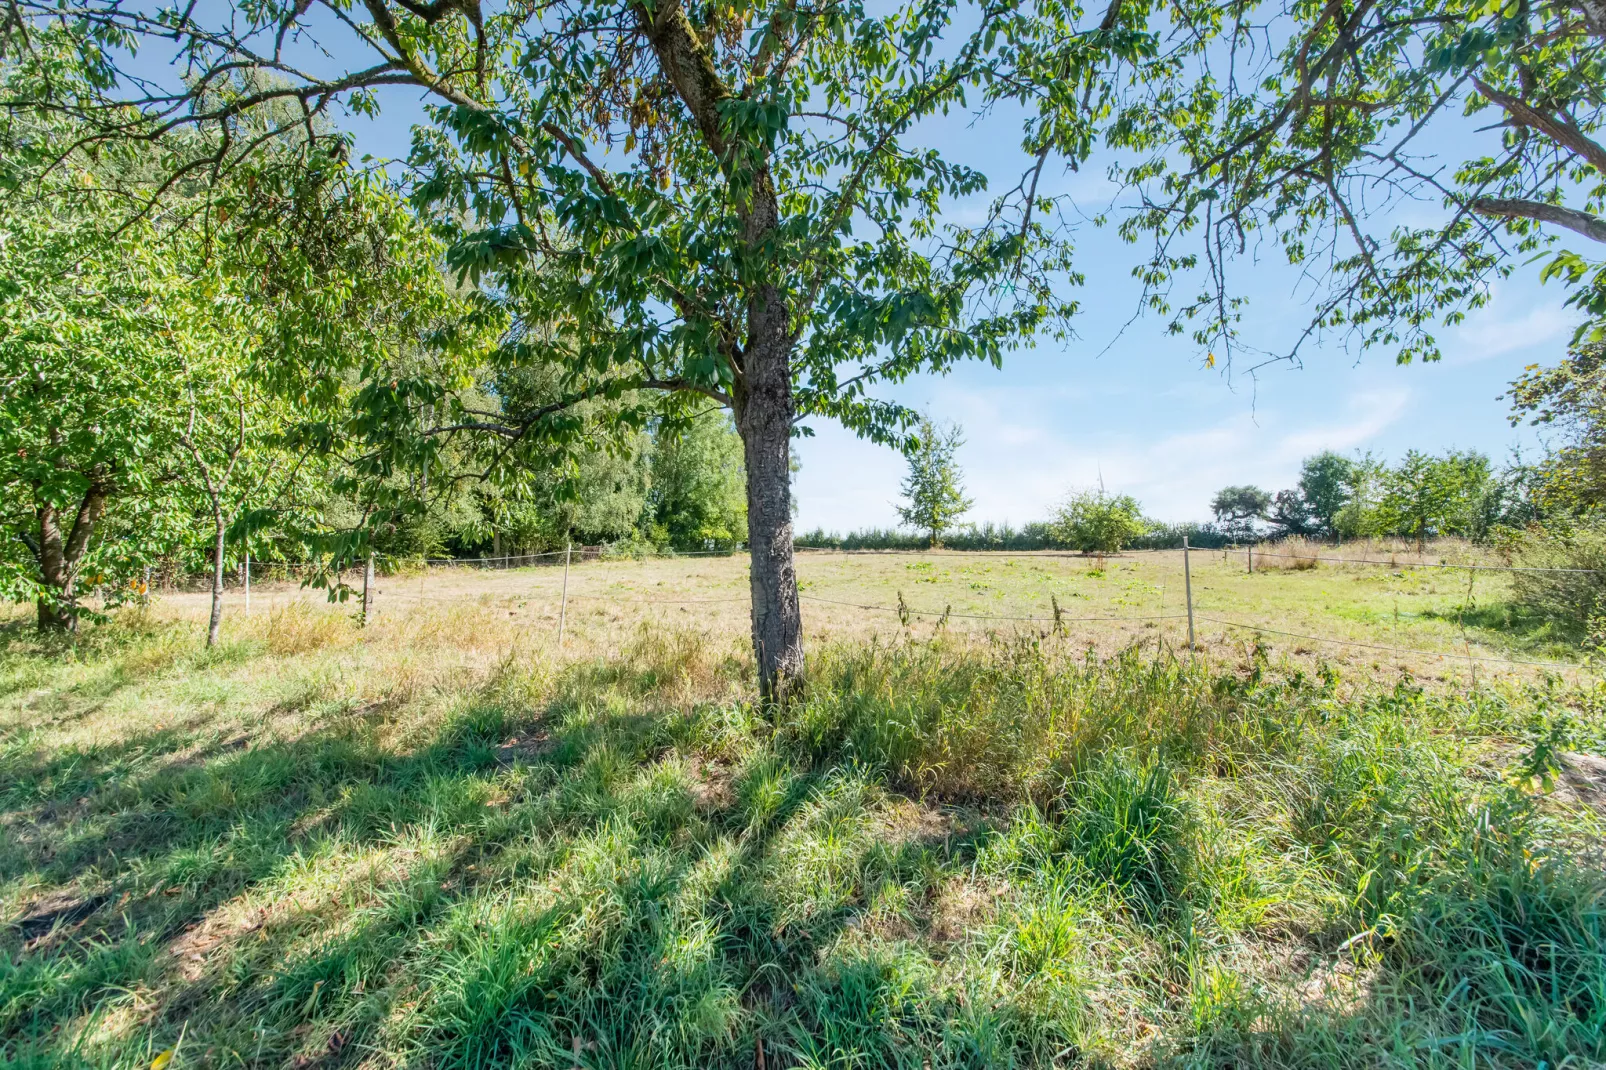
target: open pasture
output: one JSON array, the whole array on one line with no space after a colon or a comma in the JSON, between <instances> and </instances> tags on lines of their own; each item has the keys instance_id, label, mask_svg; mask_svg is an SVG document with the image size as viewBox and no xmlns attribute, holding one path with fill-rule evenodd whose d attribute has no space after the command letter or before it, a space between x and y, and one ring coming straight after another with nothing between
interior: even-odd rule
<instances>
[{"instance_id":1,"label":"open pasture","mask_svg":"<svg viewBox=\"0 0 1606 1070\"><path fill-rule=\"evenodd\" d=\"M591 562L570 572L570 641L555 649L557 569L454 574L386 578L369 627L292 589L264 588L207 651L190 595L88 627L72 650L41 642L23 617L0 630L0 1061L16 1067L420 1067L678 1067L1581 1066L1606 1058L1606 878L1601 875L1606 728L1601 692L1584 675L1421 678L1210 636L1205 656L1185 657L1175 621L1047 636L1041 621L977 628L811 602L811 678L806 699L778 712L754 707L738 561ZM982 561L939 556L805 558L806 592L843 601L1036 614L1047 596L1112 615L1174 608L1174 558L1070 559ZM1207 554L1194 578L1205 605L1303 606L1302 590L1344 593L1281 624L1447 643L1458 592L1434 574L1317 570L1248 576Z\"/></svg>"},{"instance_id":2,"label":"open pasture","mask_svg":"<svg viewBox=\"0 0 1606 1070\"><path fill-rule=\"evenodd\" d=\"M1472 684L1474 675L1533 677L1544 662L1563 672L1580 661L1577 645L1552 636L1542 623L1524 620L1508 602L1509 580L1496 556L1463 542L1443 540L1419 554L1409 547L1363 545L1303 550L1298 558L1276 548L1261 548L1251 575L1245 550L1191 552L1196 637L1207 657L1236 660L1257 643L1269 654L1312 664L1325 660L1347 671L1391 680L1401 674L1430 683ZM815 644L880 635L1041 635L1106 656L1138 642L1182 649L1188 637L1182 551L1137 552L1101 557L1064 553L935 553L799 553L799 582L809 640ZM574 561L569 573L565 650L589 656L615 650L643 622L695 629L719 641L742 642L748 633L747 558L737 555ZM461 563L377 578L374 623L410 615L420 607L477 614L510 644L555 645L564 583L561 555L536 564L505 569ZM351 614L357 601L325 605L323 592L259 580L252 596L257 613L302 600L309 611ZM201 619L208 603L204 594L169 594L160 600L159 614ZM245 606L242 592L231 589L225 603L235 621ZM1477 571L1441 567L1446 564L1481 564Z\"/></svg>"}]
</instances>

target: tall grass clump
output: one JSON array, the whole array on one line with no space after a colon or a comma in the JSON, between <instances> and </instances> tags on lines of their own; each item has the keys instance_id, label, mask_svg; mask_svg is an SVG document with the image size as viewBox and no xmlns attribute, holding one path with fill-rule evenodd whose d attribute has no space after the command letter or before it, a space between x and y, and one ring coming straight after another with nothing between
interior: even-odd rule
<instances>
[{"instance_id":1,"label":"tall grass clump","mask_svg":"<svg viewBox=\"0 0 1606 1070\"><path fill-rule=\"evenodd\" d=\"M994 638L983 653L955 640L834 647L817 656L809 698L788 712L780 728L815 755L849 758L882 770L902 789L946 798L1018 800L1050 794L1085 765L1116 749L1154 756L1185 769L1234 764L1242 754L1284 749L1299 735L1303 706L1322 697L1324 689L1302 677L1292 688L1251 677L1247 682L1212 675L1202 664L1166 651L1129 650L1105 661L1035 638ZM1276 717L1266 716L1267 705L1278 706Z\"/></svg>"},{"instance_id":2,"label":"tall grass clump","mask_svg":"<svg viewBox=\"0 0 1606 1070\"><path fill-rule=\"evenodd\" d=\"M1316 540L1308 539L1302 536L1292 536L1275 542L1258 544L1254 549L1256 568L1263 570L1279 570L1306 571L1318 568L1324 552L1331 548Z\"/></svg>"}]
</instances>

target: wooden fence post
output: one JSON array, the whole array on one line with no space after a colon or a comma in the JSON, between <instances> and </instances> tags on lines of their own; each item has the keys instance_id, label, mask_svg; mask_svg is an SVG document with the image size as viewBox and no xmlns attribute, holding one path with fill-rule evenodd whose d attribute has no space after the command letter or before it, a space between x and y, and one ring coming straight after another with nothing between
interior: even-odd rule
<instances>
[{"instance_id":1,"label":"wooden fence post","mask_svg":"<svg viewBox=\"0 0 1606 1070\"><path fill-rule=\"evenodd\" d=\"M563 645L566 622L566 607L567 589L572 548L572 542L566 542L564 572L562 586L562 593L560 605L560 624L558 640L560 649Z\"/></svg>"},{"instance_id":2,"label":"wooden fence post","mask_svg":"<svg viewBox=\"0 0 1606 1070\"><path fill-rule=\"evenodd\" d=\"M374 568L374 555L370 551L365 561L363 577L362 612L362 623L365 627L370 619L372 611Z\"/></svg>"},{"instance_id":3,"label":"wooden fence post","mask_svg":"<svg viewBox=\"0 0 1606 1070\"><path fill-rule=\"evenodd\" d=\"M1195 633L1194 612L1191 591L1191 581L1190 550L1188 536L1183 536L1185 587L1185 597L1187 609L1189 647L1191 653L1195 647Z\"/></svg>"}]
</instances>

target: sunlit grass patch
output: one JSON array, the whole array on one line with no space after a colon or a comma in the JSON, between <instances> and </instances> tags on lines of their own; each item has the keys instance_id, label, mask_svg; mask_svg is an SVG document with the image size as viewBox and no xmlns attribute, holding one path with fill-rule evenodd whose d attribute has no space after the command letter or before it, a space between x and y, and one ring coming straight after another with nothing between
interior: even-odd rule
<instances>
[{"instance_id":1,"label":"sunlit grass patch","mask_svg":"<svg viewBox=\"0 0 1606 1070\"><path fill-rule=\"evenodd\" d=\"M1570 753L1606 749L1601 693L1552 680L1462 694L1279 665L1248 643L1227 662L1185 657L1153 643L1104 658L1053 636L902 636L816 648L804 701L775 711L749 701L749 658L724 640L678 626L630 629L611 655L562 655L481 609L444 621L249 623L229 657L203 658L158 626L95 634L70 656L17 639L0 654L6 678L31 682L0 697L0 1058L19 1065L141 1066L173 1047L175 1065L656 1066L789 1066L1564 1065L1606 1058L1606 986L1598 816L1559 771ZM301 637L274 651L270 629Z\"/></svg>"}]
</instances>

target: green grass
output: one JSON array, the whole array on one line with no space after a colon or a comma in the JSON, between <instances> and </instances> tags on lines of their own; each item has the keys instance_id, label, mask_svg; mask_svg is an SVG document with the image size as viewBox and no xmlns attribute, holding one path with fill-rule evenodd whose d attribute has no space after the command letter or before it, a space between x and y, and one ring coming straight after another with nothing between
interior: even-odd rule
<instances>
[{"instance_id":1,"label":"green grass","mask_svg":"<svg viewBox=\"0 0 1606 1070\"><path fill-rule=\"evenodd\" d=\"M773 718L745 703L748 660L700 633L645 627L616 656L560 663L526 651L443 643L438 620L397 621L371 630L255 618L206 655L191 630L132 616L90 631L75 649L43 648L19 625L0 633L0 1061L12 1066L144 1067L171 1049L170 1066L709 1067L765 1067L1330 1066L1585 1066L1606 1058L1606 908L1599 815L1553 791L1553 754L1602 750L1606 695L1553 681L1468 693L1385 686L1288 664L1191 662L1148 647L1105 659L1041 638L868 640L814 650L807 699Z\"/></svg>"}]
</instances>

